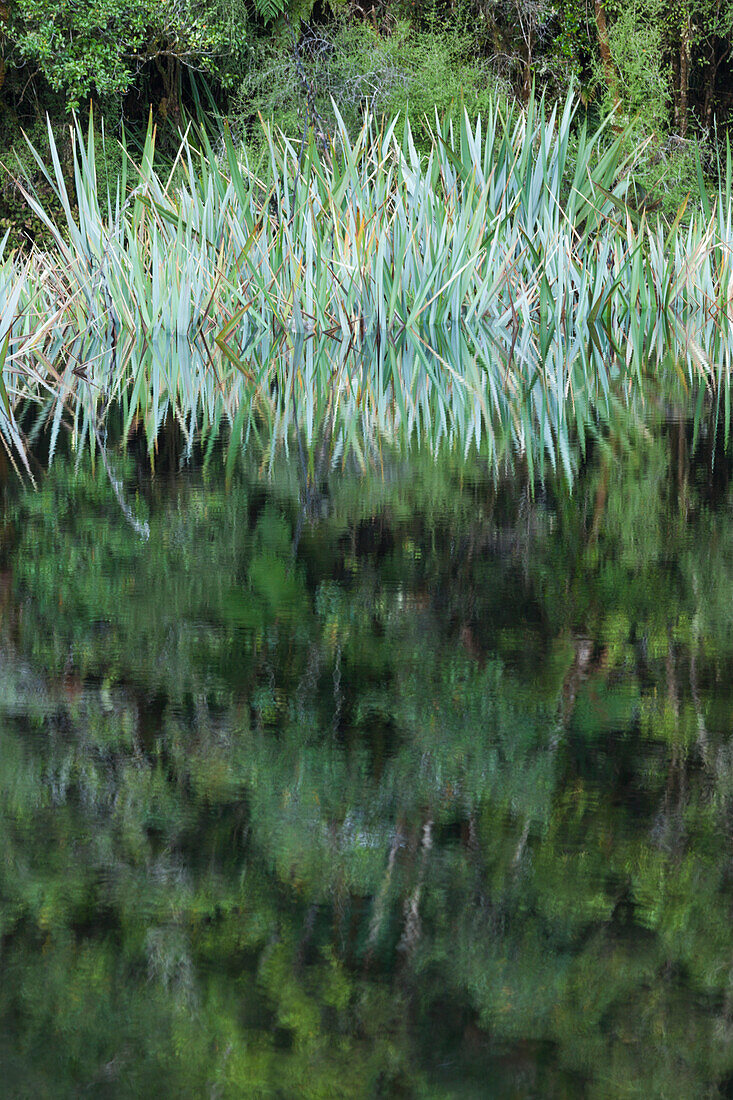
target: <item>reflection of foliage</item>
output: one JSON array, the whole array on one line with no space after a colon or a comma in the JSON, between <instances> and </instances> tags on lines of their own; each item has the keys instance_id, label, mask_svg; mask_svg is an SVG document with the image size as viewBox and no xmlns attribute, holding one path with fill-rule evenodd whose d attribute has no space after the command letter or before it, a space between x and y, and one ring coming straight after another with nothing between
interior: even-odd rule
<instances>
[{"instance_id":1,"label":"reflection of foliage","mask_svg":"<svg viewBox=\"0 0 733 1100\"><path fill-rule=\"evenodd\" d=\"M305 524L293 555L299 508L290 470L267 484L242 474L229 493L193 478L171 495L150 495L150 542L140 544L115 513L102 477L54 471L40 492L17 503L3 577L0 688L0 1056L12 1095L74 1095L87 1086L108 1095L479 1096L490 1071L496 1094L710 1096L733 1064L731 888L727 871L733 774L729 748L733 528L728 511L712 507L701 471L690 464L683 430L599 446L575 489L526 495L517 484L493 485L476 469L420 461L363 483L345 477L329 486L319 520Z\"/></svg>"}]
</instances>

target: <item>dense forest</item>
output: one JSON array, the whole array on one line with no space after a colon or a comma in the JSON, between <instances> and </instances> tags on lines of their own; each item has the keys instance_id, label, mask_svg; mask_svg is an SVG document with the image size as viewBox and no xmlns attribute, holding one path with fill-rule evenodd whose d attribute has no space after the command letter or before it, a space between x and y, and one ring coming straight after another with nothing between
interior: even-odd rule
<instances>
[{"instance_id":1,"label":"dense forest","mask_svg":"<svg viewBox=\"0 0 733 1100\"><path fill-rule=\"evenodd\" d=\"M11 0L0 9L3 29L0 68L0 147L10 171L3 183L1 216L7 225L27 217L12 179L17 158L28 159L21 130L40 141L48 114L58 135L66 132L71 111L85 115L93 104L95 121L109 133L136 132L152 116L176 148L178 132L192 117L227 118L235 135L255 148L261 139L260 116L273 119L287 131L298 134L307 121L328 128L334 104L348 125L356 125L366 109L389 116L409 106L413 127L465 105L471 115L483 111L496 95L528 99L533 86L558 101L574 86L594 122L613 112L614 128L627 130L635 148L647 142L638 172L650 205L676 210L694 176L692 144L700 143L704 163L713 169L715 148L731 112L733 11L731 0L435 0L350 0L329 5L306 0L283 7L280 0L132 0Z\"/></svg>"}]
</instances>

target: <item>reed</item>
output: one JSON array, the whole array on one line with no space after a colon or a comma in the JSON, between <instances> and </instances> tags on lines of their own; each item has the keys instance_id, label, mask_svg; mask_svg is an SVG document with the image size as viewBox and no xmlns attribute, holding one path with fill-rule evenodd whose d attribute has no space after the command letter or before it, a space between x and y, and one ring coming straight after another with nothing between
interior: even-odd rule
<instances>
[{"instance_id":1,"label":"reed","mask_svg":"<svg viewBox=\"0 0 733 1100\"><path fill-rule=\"evenodd\" d=\"M374 456L385 443L484 448L495 461L512 452L572 470L574 446L610 416L615 402L642 399L649 386L665 380L713 397L728 426L730 412L732 203L730 154L713 203L702 186L684 226L682 210L671 225L637 216L626 201L634 160L623 156L621 137L575 125L575 102L553 110L533 99L526 110L498 102L484 120L435 123L430 153L417 154L408 121L380 127L370 118L353 140L339 118L335 135L324 149L312 138L302 146L268 130L265 156L253 166L225 133L220 148L186 138L167 178L154 169L154 129L136 163L128 157L114 193L99 192L94 133L74 132L73 196L69 191L50 131L50 164L35 156L65 213L66 225L57 225L29 184L25 200L47 227L53 246L23 258L0 250L0 432L11 456L27 465L28 438L45 427L52 458L62 429L75 447L97 449L111 409L122 414L122 436L142 427L152 455L163 422L174 416L190 449L196 439L208 447L225 430L230 457L255 440L264 456L298 438L311 467L317 454Z\"/></svg>"}]
</instances>

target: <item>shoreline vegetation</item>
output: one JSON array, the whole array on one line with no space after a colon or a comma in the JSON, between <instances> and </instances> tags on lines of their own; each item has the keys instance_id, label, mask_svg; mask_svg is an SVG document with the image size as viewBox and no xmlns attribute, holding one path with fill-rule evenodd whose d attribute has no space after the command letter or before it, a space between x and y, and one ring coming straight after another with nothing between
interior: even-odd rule
<instances>
[{"instance_id":1,"label":"shoreline vegetation","mask_svg":"<svg viewBox=\"0 0 733 1100\"><path fill-rule=\"evenodd\" d=\"M418 150L407 118L386 124L368 118L355 138L337 112L334 134L295 142L265 126L263 154L252 162L225 131L217 148L204 133L185 135L171 170L164 177L155 166L155 128L137 157L123 146L120 175L113 190L101 184L94 126L73 133L73 187L69 188L49 123L50 165L32 151L64 220L56 218L29 177L23 187L27 206L46 228L50 246L19 254L4 247L0 277L0 430L12 460L29 470L28 447L44 431L51 461L63 431L74 449L100 449L109 430L122 438L142 429L152 457L163 424L175 420L190 452L196 438L206 448L224 430L230 462L243 446L257 444L264 456L297 440L310 467L353 451L364 463L384 445L474 446L496 461L513 452L573 473L572 450L620 404L641 400L655 387L675 386L721 413L727 433L730 410L733 196L730 147L720 168L718 193L710 200L698 160L699 191L670 220L636 209L630 198L639 151L629 156L624 134L578 122L574 96L559 108L531 95L527 107L496 99L482 120L434 121L428 151Z\"/></svg>"}]
</instances>

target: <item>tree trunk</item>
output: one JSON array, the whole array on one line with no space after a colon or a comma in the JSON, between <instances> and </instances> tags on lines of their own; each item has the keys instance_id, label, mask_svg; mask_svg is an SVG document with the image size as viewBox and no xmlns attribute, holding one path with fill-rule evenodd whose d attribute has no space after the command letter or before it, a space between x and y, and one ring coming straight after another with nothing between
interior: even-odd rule
<instances>
[{"instance_id":1,"label":"tree trunk","mask_svg":"<svg viewBox=\"0 0 733 1100\"><path fill-rule=\"evenodd\" d=\"M158 109L164 119L170 115L177 124L180 117L179 89L180 77L180 60L168 54L164 59L156 57L155 64L162 81L164 94Z\"/></svg>"},{"instance_id":2,"label":"tree trunk","mask_svg":"<svg viewBox=\"0 0 733 1100\"><path fill-rule=\"evenodd\" d=\"M705 77L704 101L703 114L705 126L708 131L712 128L715 101L715 94L718 70L723 62L728 58L731 46L727 45L721 49L718 43L712 42L710 49L710 55Z\"/></svg>"},{"instance_id":3,"label":"tree trunk","mask_svg":"<svg viewBox=\"0 0 733 1100\"><path fill-rule=\"evenodd\" d=\"M620 105L617 76L610 49L606 14L603 0L594 0L596 25L599 50L606 80L613 99L614 106L617 110Z\"/></svg>"},{"instance_id":4,"label":"tree trunk","mask_svg":"<svg viewBox=\"0 0 733 1100\"><path fill-rule=\"evenodd\" d=\"M532 86L532 39L531 32L527 44L527 50L525 64L525 69L523 91L524 104L528 104L530 97Z\"/></svg>"},{"instance_id":5,"label":"tree trunk","mask_svg":"<svg viewBox=\"0 0 733 1100\"><path fill-rule=\"evenodd\" d=\"M679 64L679 114L678 125L680 136L686 138L688 126L688 108L689 76L691 49L691 32L689 16L683 28L680 45Z\"/></svg>"},{"instance_id":6,"label":"tree trunk","mask_svg":"<svg viewBox=\"0 0 733 1100\"><path fill-rule=\"evenodd\" d=\"M703 116L706 129L710 128L712 122L713 104L717 71L716 56L717 52L715 44L711 44L710 53L705 75L703 109Z\"/></svg>"}]
</instances>

